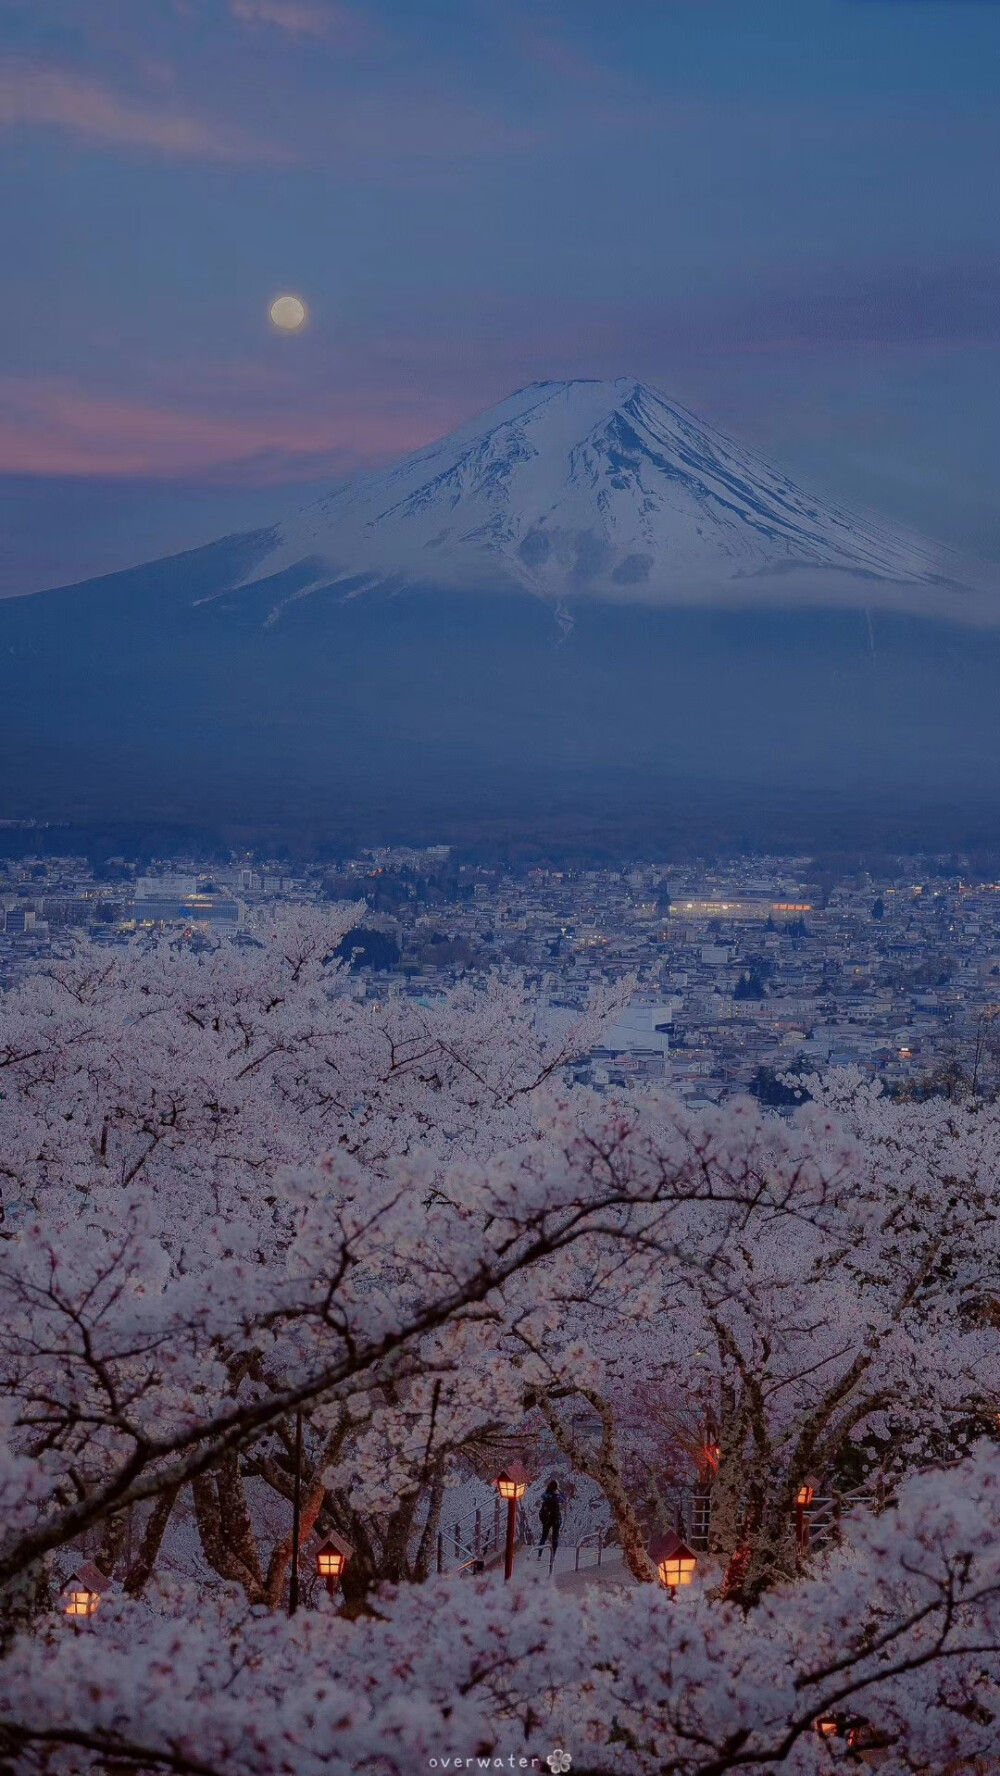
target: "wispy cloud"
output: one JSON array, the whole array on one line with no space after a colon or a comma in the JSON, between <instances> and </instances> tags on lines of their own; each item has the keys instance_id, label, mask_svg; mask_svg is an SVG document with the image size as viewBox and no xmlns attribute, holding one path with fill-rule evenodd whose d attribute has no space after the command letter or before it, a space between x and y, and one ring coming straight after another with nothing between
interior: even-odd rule
<instances>
[{"instance_id":1,"label":"wispy cloud","mask_svg":"<svg viewBox=\"0 0 1000 1776\"><path fill-rule=\"evenodd\" d=\"M748 349L796 346L885 345L908 349L967 344L995 344L1000 337L1000 255L984 253L883 265L828 268L825 276L789 273L782 285L745 293L738 308L730 304L721 331L731 330L732 344ZM703 325L712 328L711 305L705 305Z\"/></svg>"},{"instance_id":2,"label":"wispy cloud","mask_svg":"<svg viewBox=\"0 0 1000 1776\"><path fill-rule=\"evenodd\" d=\"M0 61L0 128L37 127L56 129L97 143L144 148L169 157L239 163L285 163L291 158L285 150L191 115L118 94L104 85L68 70L34 62Z\"/></svg>"},{"instance_id":3,"label":"wispy cloud","mask_svg":"<svg viewBox=\"0 0 1000 1776\"><path fill-rule=\"evenodd\" d=\"M209 478L213 473L240 469L243 480L263 483L301 478L311 473L340 473L390 459L428 441L435 429L423 415L368 396L361 390L337 412L296 411L233 413L185 410L93 391L69 379L0 377L0 473L44 476Z\"/></svg>"},{"instance_id":4,"label":"wispy cloud","mask_svg":"<svg viewBox=\"0 0 1000 1776\"><path fill-rule=\"evenodd\" d=\"M241 23L253 26L268 26L282 31L294 38L333 40L341 47L354 48L370 38L371 28L354 10L330 0L229 0L231 15Z\"/></svg>"}]
</instances>

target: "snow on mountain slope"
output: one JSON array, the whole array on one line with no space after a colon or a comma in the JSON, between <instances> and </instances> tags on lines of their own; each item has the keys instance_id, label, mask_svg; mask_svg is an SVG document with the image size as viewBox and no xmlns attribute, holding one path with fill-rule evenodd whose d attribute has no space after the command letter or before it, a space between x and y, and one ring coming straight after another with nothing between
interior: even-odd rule
<instances>
[{"instance_id":1,"label":"snow on mountain slope","mask_svg":"<svg viewBox=\"0 0 1000 1776\"><path fill-rule=\"evenodd\" d=\"M343 580L350 593L387 580L459 588L517 586L558 601L583 595L661 603L859 603L973 616L961 610L964 576L947 551L810 497L760 459L633 379L533 383L463 427L390 468L338 489L278 528L276 548L257 573L268 574L314 558L317 585Z\"/></svg>"}]
</instances>

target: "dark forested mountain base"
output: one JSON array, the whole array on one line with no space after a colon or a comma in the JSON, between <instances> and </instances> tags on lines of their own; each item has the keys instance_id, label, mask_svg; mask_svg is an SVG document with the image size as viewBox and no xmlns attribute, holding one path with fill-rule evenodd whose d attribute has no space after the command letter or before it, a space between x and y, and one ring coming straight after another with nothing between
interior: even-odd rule
<instances>
[{"instance_id":1,"label":"dark forested mountain base","mask_svg":"<svg viewBox=\"0 0 1000 1776\"><path fill-rule=\"evenodd\" d=\"M603 849L884 844L946 846L992 842L1000 825L1000 633L927 618L864 611L667 608L582 599L556 606L529 594L382 589L353 596L344 583L288 599L312 574L306 566L235 590L268 548L263 531L101 581L0 604L0 818L183 824L223 830L228 837L522 843Z\"/></svg>"}]
</instances>

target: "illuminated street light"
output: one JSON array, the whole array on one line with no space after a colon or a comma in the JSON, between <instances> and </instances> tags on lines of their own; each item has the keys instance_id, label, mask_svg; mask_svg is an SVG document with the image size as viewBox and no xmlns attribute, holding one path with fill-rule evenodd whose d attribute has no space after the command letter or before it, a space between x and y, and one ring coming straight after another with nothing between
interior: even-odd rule
<instances>
[{"instance_id":1,"label":"illuminated street light","mask_svg":"<svg viewBox=\"0 0 1000 1776\"><path fill-rule=\"evenodd\" d=\"M497 1476L496 1485L501 1498L507 1503L507 1519L504 1573L505 1582L509 1581L513 1573L517 1506L525 1493L530 1477L521 1463L515 1461L508 1464L507 1468Z\"/></svg>"},{"instance_id":2,"label":"illuminated street light","mask_svg":"<svg viewBox=\"0 0 1000 1776\"><path fill-rule=\"evenodd\" d=\"M671 1531L651 1541L648 1552L657 1569L660 1581L673 1595L678 1587L691 1585L697 1564L696 1556L675 1532Z\"/></svg>"},{"instance_id":3,"label":"illuminated street light","mask_svg":"<svg viewBox=\"0 0 1000 1776\"><path fill-rule=\"evenodd\" d=\"M809 1545L809 1528L807 1514L815 1499L815 1477L810 1475L797 1488L795 1498L796 1541L800 1552L805 1552Z\"/></svg>"},{"instance_id":4,"label":"illuminated street light","mask_svg":"<svg viewBox=\"0 0 1000 1776\"><path fill-rule=\"evenodd\" d=\"M111 1582L94 1563L89 1561L83 1563L70 1577L63 1592L65 1614L76 1619L86 1619L96 1614L102 1594L111 1588Z\"/></svg>"},{"instance_id":5,"label":"illuminated street light","mask_svg":"<svg viewBox=\"0 0 1000 1776\"><path fill-rule=\"evenodd\" d=\"M710 1480L718 1473L721 1457L721 1448L719 1444L713 1442L703 1445L696 1459L700 1475L706 1480Z\"/></svg>"},{"instance_id":6,"label":"illuminated street light","mask_svg":"<svg viewBox=\"0 0 1000 1776\"><path fill-rule=\"evenodd\" d=\"M335 1594L345 1567L351 1556L352 1550L349 1544L333 1532L317 1551L316 1556L317 1575L325 1581L327 1590L332 1598Z\"/></svg>"},{"instance_id":7,"label":"illuminated street light","mask_svg":"<svg viewBox=\"0 0 1000 1776\"><path fill-rule=\"evenodd\" d=\"M95 1614L100 1600L99 1594L86 1588L72 1589L68 1592L68 1599L65 1609L67 1615L73 1617L89 1617Z\"/></svg>"}]
</instances>

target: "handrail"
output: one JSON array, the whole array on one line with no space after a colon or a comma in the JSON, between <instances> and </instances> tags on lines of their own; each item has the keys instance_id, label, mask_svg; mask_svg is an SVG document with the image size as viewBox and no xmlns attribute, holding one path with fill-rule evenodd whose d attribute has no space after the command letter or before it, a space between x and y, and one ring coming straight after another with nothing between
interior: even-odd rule
<instances>
[{"instance_id":1,"label":"handrail","mask_svg":"<svg viewBox=\"0 0 1000 1776\"><path fill-rule=\"evenodd\" d=\"M574 1569L577 1573L580 1569L580 1555L583 1550L596 1541L597 1551L596 1567L601 1568L604 1548L611 1545L610 1540L606 1542L605 1538L610 1537L613 1533L610 1525L589 1532L575 1544L575 1564Z\"/></svg>"},{"instance_id":2,"label":"handrail","mask_svg":"<svg viewBox=\"0 0 1000 1776\"><path fill-rule=\"evenodd\" d=\"M859 1488L815 1497L804 1513L809 1543L818 1551L839 1535L840 1524L857 1510L877 1508L881 1497L879 1493ZM697 1552L708 1548L711 1519L712 1494L710 1488L700 1486L679 1488L673 1497L677 1529Z\"/></svg>"},{"instance_id":3,"label":"handrail","mask_svg":"<svg viewBox=\"0 0 1000 1776\"><path fill-rule=\"evenodd\" d=\"M446 1558L451 1552L458 1563L458 1570L465 1570L480 1561L484 1563L495 1560L504 1549L506 1538L506 1512L502 1510L499 1495L492 1496L492 1511L489 1515L481 1505L441 1528L437 1536L436 1559L437 1573L446 1571ZM528 1516L523 1505L519 1503L516 1517L518 1542L522 1545L532 1545Z\"/></svg>"}]
</instances>

